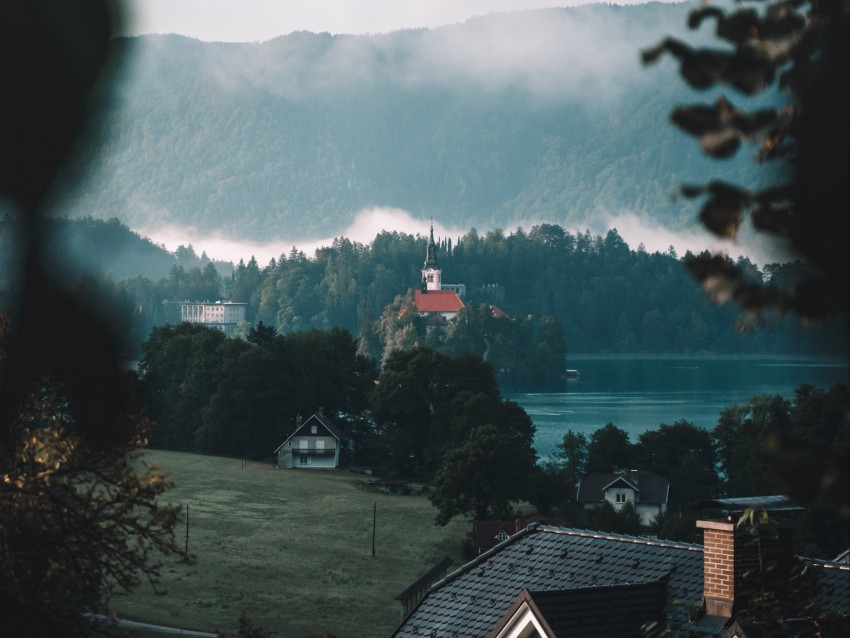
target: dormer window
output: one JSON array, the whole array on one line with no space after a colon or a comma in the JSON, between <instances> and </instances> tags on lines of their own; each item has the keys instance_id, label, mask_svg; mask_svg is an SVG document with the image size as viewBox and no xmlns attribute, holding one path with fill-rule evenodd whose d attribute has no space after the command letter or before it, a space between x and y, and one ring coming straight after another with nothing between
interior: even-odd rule
<instances>
[{"instance_id":1,"label":"dormer window","mask_svg":"<svg viewBox=\"0 0 850 638\"><path fill-rule=\"evenodd\" d=\"M497 533L497 538L499 542L505 541L508 537L507 533L503 530L499 530L498 535Z\"/></svg>"}]
</instances>

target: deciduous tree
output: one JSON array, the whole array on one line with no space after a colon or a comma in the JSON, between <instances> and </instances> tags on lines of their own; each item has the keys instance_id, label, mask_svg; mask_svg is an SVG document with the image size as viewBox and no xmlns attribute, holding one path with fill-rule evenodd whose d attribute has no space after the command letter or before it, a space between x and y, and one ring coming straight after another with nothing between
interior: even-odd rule
<instances>
[{"instance_id":1,"label":"deciduous tree","mask_svg":"<svg viewBox=\"0 0 850 638\"><path fill-rule=\"evenodd\" d=\"M465 440L460 446L449 449L445 454L431 484L432 491L429 498L438 510L436 521L438 525L446 525L455 515L470 514L479 520L501 519L511 515L511 501L526 496L527 481L534 466L534 455L530 447L524 446L508 433L486 423L471 430Z\"/></svg>"}]
</instances>

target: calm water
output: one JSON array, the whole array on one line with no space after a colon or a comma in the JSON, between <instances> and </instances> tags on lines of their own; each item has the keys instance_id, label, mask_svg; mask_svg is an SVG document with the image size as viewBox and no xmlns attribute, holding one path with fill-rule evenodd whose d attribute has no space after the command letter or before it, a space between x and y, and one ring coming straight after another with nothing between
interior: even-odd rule
<instances>
[{"instance_id":1,"label":"calm water","mask_svg":"<svg viewBox=\"0 0 850 638\"><path fill-rule=\"evenodd\" d=\"M838 382L850 383L850 370L847 359L830 360L806 358L720 357L667 357L589 356L571 355L568 367L579 370L580 379L568 382L566 392L513 394L506 396L527 410L537 429L534 446L542 460L556 451L556 445L568 429L590 435L597 429L610 422L628 432L633 443L642 432L683 419L709 429L715 425L722 410L733 403L742 403L759 394L778 394L791 399L800 383L808 383L824 389Z\"/></svg>"}]
</instances>

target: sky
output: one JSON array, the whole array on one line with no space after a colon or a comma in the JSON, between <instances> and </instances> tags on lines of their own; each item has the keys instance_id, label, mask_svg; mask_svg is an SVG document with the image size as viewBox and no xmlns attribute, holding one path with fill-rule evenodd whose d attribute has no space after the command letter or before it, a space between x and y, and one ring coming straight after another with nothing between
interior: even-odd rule
<instances>
[{"instance_id":1,"label":"sky","mask_svg":"<svg viewBox=\"0 0 850 638\"><path fill-rule=\"evenodd\" d=\"M463 22L473 17L493 13L588 4L582 0L302 0L124 0L126 17L125 34L130 35L176 33L207 41L242 42L261 42L296 31L328 32L332 34L378 34L409 28L434 27ZM634 4L639 0L620 0L614 4Z\"/></svg>"}]
</instances>

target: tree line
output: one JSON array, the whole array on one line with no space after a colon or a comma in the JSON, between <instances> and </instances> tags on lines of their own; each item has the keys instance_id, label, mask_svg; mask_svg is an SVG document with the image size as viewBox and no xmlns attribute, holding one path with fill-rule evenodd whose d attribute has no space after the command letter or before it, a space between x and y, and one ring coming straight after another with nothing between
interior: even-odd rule
<instances>
[{"instance_id":1,"label":"tree line","mask_svg":"<svg viewBox=\"0 0 850 638\"><path fill-rule=\"evenodd\" d=\"M523 373L518 364L535 349L552 351L553 342L540 344L541 337L562 330L563 349L573 352L700 352L833 354L847 351L847 336L838 323L805 329L795 316L764 315L761 326L742 326L740 311L706 301L684 268L695 255L678 256L672 248L662 253L630 248L615 229L603 235L572 233L556 225L542 224L527 230L477 232L474 228L457 239L441 238L438 257L445 282L466 284L466 319L440 340L423 341L420 329L407 328L385 313L392 304L400 311L408 291L418 288L427 238L396 232L380 232L369 245L338 238L309 257L297 248L261 267L254 257L233 267L196 255L192 247L181 246L172 256L167 277L109 276L75 263L70 255L54 260L72 294L82 296L92 314L105 317L117 333L129 359L138 359L141 345L154 327L180 322L178 301L227 299L247 303L247 324L241 328L242 336L260 321L284 334L341 327L356 336L362 352L381 360L398 344L417 342L453 355L465 349L483 355L486 350L499 369L512 369L514 384L535 385L556 377L551 364L541 359ZM768 282L789 290L806 272L799 264L767 264L760 269L746 258L733 262L752 282ZM92 233L106 233L111 240L82 240L93 260L122 233L116 225L85 222ZM487 316L491 305L503 310L512 320L504 323ZM10 263L0 265L0 280L15 276ZM100 263L113 262L114 254Z\"/></svg>"},{"instance_id":2,"label":"tree line","mask_svg":"<svg viewBox=\"0 0 850 638\"><path fill-rule=\"evenodd\" d=\"M293 432L297 424L321 407L343 433L341 453L343 464L375 467L380 475L434 483L442 503L439 507L443 524L462 511L484 517L508 514L511 502L524 496L525 477L531 474L536 459L533 449L534 428L530 418L516 403L503 400L491 365L468 353L452 357L424 348L394 351L379 373L374 360L357 353L357 341L345 330L311 331L282 335L264 325L250 331L247 340L229 339L216 330L186 323L156 328L144 346L137 374L130 374L134 403L157 423L151 434L152 447L269 460L274 450ZM469 494L470 486L457 472L479 472L481 467L490 467L493 476L473 483L482 493Z\"/></svg>"},{"instance_id":3,"label":"tree line","mask_svg":"<svg viewBox=\"0 0 850 638\"><path fill-rule=\"evenodd\" d=\"M611 472L614 467L654 472L670 482L668 512L656 520L655 531L662 538L701 543L694 524L697 517L694 505L709 498L787 494L806 507L796 537L797 549L802 555L832 558L844 550L849 531L847 515L850 448L847 413L849 405L847 384L838 384L826 390L803 383L790 400L777 395L757 395L746 403L730 405L721 412L713 429L700 428L686 421L663 424L631 441L626 431L610 423L596 430L590 437L568 430L559 444L557 453L537 467L531 499L543 512L581 519L592 529L622 533L639 533L641 523L630 505L615 513L612 507L601 506L583 518L575 499L577 485L588 472Z\"/></svg>"},{"instance_id":4,"label":"tree line","mask_svg":"<svg viewBox=\"0 0 850 638\"><path fill-rule=\"evenodd\" d=\"M358 352L357 340L344 329L283 334L264 324L250 330L246 340L229 339L217 331L196 324L157 327L145 344L133 393L139 405L157 424L150 437L154 447L268 460L298 423L322 407L343 433L342 464L373 467L382 476L428 483L440 525L464 513L479 518L513 517L516 501L530 501L539 512L605 531L640 533L640 524L633 510L616 513L604 507L583 515L575 500L577 483L589 472L610 472L613 466L655 472L671 482L669 512L655 522L660 537L696 542L693 505L708 498L787 493L808 507L798 536L802 552L825 557L838 553L849 529L836 504L847 503L848 393L846 384L824 390L803 384L792 399L765 395L725 408L710 431L682 420L647 431L631 442L626 432L610 422L589 436L567 430L553 458L538 459L533 447L535 425L520 406L502 397L493 366L470 352L452 356L419 346L392 351L379 371L376 361Z\"/></svg>"}]
</instances>

